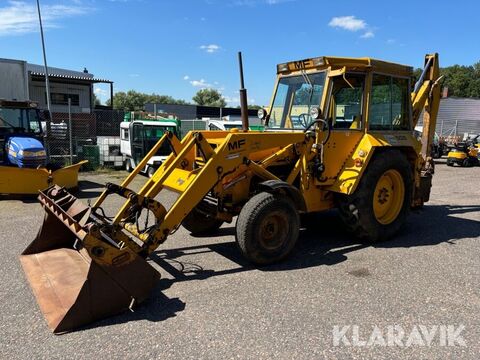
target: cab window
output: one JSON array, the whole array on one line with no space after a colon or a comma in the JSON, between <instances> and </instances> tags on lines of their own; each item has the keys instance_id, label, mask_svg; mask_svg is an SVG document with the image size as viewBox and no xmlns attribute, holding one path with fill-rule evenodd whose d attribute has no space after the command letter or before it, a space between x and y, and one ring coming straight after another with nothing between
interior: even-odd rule
<instances>
[{"instance_id":1,"label":"cab window","mask_svg":"<svg viewBox=\"0 0 480 360\"><path fill-rule=\"evenodd\" d=\"M363 116L363 96L364 92L365 76L360 74L346 74L341 76L337 76L332 79L333 84L329 110L329 116L333 129L346 129L353 130L362 128Z\"/></svg>"},{"instance_id":2,"label":"cab window","mask_svg":"<svg viewBox=\"0 0 480 360\"><path fill-rule=\"evenodd\" d=\"M410 130L410 100L409 79L397 78L389 76L374 74L372 81L372 96L370 109L369 126L371 130Z\"/></svg>"}]
</instances>

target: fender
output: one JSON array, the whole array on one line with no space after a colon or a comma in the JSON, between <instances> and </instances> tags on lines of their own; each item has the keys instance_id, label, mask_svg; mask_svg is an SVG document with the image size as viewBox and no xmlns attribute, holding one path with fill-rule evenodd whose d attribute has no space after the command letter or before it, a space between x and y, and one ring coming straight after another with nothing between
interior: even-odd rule
<instances>
[{"instance_id":1,"label":"fender","mask_svg":"<svg viewBox=\"0 0 480 360\"><path fill-rule=\"evenodd\" d=\"M302 195L299 190L295 187L291 185L286 182L279 180L266 180L268 181L261 182L258 187L262 191L273 193L282 193L286 195L293 200L296 207L299 211L306 211L306 204L304 199Z\"/></svg>"},{"instance_id":2,"label":"fender","mask_svg":"<svg viewBox=\"0 0 480 360\"><path fill-rule=\"evenodd\" d=\"M411 132L405 131L395 131L397 132L373 134L365 134L349 158L346 160L335 181L332 185L327 187L327 190L348 195L352 194L356 189L360 181L362 176L376 151L388 151L388 148L405 149L415 149L416 154L420 151L421 143L415 138ZM411 159L408 153L407 157L414 169L416 159Z\"/></svg>"}]
</instances>

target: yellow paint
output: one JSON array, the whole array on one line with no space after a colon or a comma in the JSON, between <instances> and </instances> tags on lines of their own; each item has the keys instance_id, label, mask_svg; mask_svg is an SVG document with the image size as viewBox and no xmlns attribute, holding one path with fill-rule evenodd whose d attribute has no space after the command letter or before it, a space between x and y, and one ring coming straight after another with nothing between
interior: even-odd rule
<instances>
[{"instance_id":1,"label":"yellow paint","mask_svg":"<svg viewBox=\"0 0 480 360\"><path fill-rule=\"evenodd\" d=\"M37 194L39 190L43 190L54 184L70 189L78 187L78 172L80 168L86 161L82 161L78 163L52 172L44 168L36 169L12 167L13 166L0 166L0 194L26 194Z\"/></svg>"},{"instance_id":2,"label":"yellow paint","mask_svg":"<svg viewBox=\"0 0 480 360\"><path fill-rule=\"evenodd\" d=\"M378 181L375 188L373 198L373 207L376 220L383 225L387 225L393 222L398 216L403 206L405 193L405 186L404 181L400 173L394 169L390 169L383 174Z\"/></svg>"},{"instance_id":3,"label":"yellow paint","mask_svg":"<svg viewBox=\"0 0 480 360\"><path fill-rule=\"evenodd\" d=\"M463 159L467 158L467 154L465 152L461 151L450 151L447 156L449 158L459 159Z\"/></svg>"}]
</instances>

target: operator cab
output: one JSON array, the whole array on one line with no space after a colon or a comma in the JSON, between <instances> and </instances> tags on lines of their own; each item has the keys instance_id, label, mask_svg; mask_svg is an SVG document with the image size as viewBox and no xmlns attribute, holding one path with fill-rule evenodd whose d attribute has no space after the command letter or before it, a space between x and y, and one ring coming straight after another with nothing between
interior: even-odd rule
<instances>
[{"instance_id":1,"label":"operator cab","mask_svg":"<svg viewBox=\"0 0 480 360\"><path fill-rule=\"evenodd\" d=\"M132 171L155 145L162 136L168 131L178 136L179 132L178 124L176 120L171 120L165 119L164 121L154 120L141 120L125 121L120 124L120 149L122 154L125 158L125 166L128 171ZM156 170L170 154L171 150L167 142L165 142L151 159L141 172L146 174L151 177Z\"/></svg>"},{"instance_id":2,"label":"operator cab","mask_svg":"<svg viewBox=\"0 0 480 360\"><path fill-rule=\"evenodd\" d=\"M277 65L277 82L269 111L261 110L259 115L270 130L304 130L310 127L320 118L327 122L330 132L363 130L378 131L412 131L411 77L412 73L411 67L365 58L358 59L327 57L318 57L299 61L295 61ZM368 90L372 96L365 96Z\"/></svg>"},{"instance_id":3,"label":"operator cab","mask_svg":"<svg viewBox=\"0 0 480 360\"><path fill-rule=\"evenodd\" d=\"M393 146L411 146L412 122L411 79L414 70L410 67L367 58L316 57L277 65L277 81L268 113L263 109L259 111L259 117L264 121L266 129L273 131L308 132L310 137L314 137L317 148L322 148L320 160L314 171L319 185L334 184L344 165L344 160L349 157L367 132L383 143L388 143Z\"/></svg>"},{"instance_id":4,"label":"operator cab","mask_svg":"<svg viewBox=\"0 0 480 360\"><path fill-rule=\"evenodd\" d=\"M13 165L21 167L34 167L44 165L46 158L45 150L41 141L42 130L40 113L36 103L27 101L10 101L0 100L0 164L7 165Z\"/></svg>"}]
</instances>

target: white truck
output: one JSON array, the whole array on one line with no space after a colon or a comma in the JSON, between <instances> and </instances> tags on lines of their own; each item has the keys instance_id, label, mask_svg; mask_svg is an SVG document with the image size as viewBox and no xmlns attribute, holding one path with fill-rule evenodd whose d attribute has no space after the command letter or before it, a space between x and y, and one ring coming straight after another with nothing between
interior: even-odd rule
<instances>
[{"instance_id":1,"label":"white truck","mask_svg":"<svg viewBox=\"0 0 480 360\"><path fill-rule=\"evenodd\" d=\"M163 119L155 120L135 120L122 122L120 126L120 151L125 158L124 163L126 171L131 172L137 165L154 146L167 130L172 132L179 137L179 122L175 119ZM166 142L160 149L156 155L151 158L146 166L141 172L147 176L151 177L163 162L167 158L171 151Z\"/></svg>"}]
</instances>

